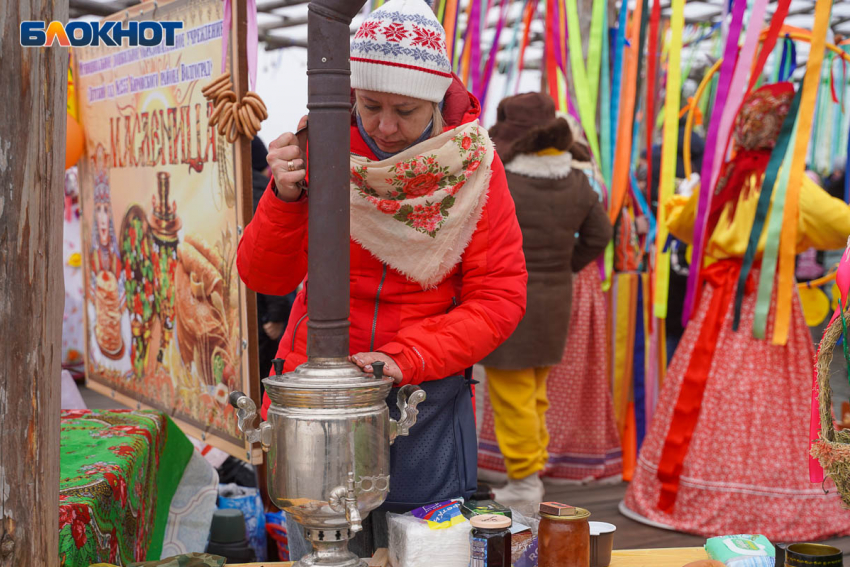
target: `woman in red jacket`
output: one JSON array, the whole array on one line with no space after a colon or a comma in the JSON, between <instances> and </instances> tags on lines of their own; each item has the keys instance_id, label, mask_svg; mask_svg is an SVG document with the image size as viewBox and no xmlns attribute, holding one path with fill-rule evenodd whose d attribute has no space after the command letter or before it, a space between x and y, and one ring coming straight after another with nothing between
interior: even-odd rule
<instances>
[{"instance_id":1,"label":"woman in red jacket","mask_svg":"<svg viewBox=\"0 0 850 567\"><path fill-rule=\"evenodd\" d=\"M451 73L442 27L423 0L390 0L363 22L351 46L353 96L355 101L351 124L350 359L368 373L372 362L380 360L397 385L420 384L428 393L410 437L391 448L391 487L384 509L401 511L454 497L470 497L476 487L477 459L471 382L467 370L502 343L513 331L525 312L527 278L520 231L502 165L485 130L479 124L480 104ZM304 155L294 134L286 133L270 144L268 160L274 176L241 240L236 263L246 286L260 293L280 296L290 292L307 276L307 214L309 202ZM305 285L296 298L278 353L287 372L306 362L307 298ZM385 544L376 526L377 545ZM270 403L264 398L263 414Z\"/></svg>"}]
</instances>

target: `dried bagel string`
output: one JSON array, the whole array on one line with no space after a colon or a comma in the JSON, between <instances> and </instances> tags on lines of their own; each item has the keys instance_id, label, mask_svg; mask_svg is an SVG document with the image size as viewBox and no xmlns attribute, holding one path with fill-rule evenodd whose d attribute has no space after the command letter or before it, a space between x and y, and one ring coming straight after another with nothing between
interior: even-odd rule
<instances>
[{"instance_id":1,"label":"dried bagel string","mask_svg":"<svg viewBox=\"0 0 850 567\"><path fill-rule=\"evenodd\" d=\"M218 133L226 138L229 143L234 143L240 134L252 139L256 136L261 126L261 122L269 117L267 109L260 96L249 90L239 101L233 89L233 83L229 72L218 77L201 90L206 99L215 105L208 123L213 126L218 125Z\"/></svg>"}]
</instances>

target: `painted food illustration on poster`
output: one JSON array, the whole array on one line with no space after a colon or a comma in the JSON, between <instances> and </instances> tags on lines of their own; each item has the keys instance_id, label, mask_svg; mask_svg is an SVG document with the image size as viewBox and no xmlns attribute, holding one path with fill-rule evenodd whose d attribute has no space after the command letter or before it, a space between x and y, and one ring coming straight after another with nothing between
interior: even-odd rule
<instances>
[{"instance_id":1,"label":"painted food illustration on poster","mask_svg":"<svg viewBox=\"0 0 850 567\"><path fill-rule=\"evenodd\" d=\"M226 402L230 390L248 391L247 365L243 365L239 282L235 267L238 225L233 147L207 122L213 109L200 90L221 72L222 3L210 0L170 4L157 18L184 20L184 31L177 34L175 47L88 48L77 52L80 117L85 128L88 159L82 167L83 219L89 267L86 304L88 318L87 365L89 379L201 429L220 436L236 446L242 446L232 409Z\"/></svg>"}]
</instances>

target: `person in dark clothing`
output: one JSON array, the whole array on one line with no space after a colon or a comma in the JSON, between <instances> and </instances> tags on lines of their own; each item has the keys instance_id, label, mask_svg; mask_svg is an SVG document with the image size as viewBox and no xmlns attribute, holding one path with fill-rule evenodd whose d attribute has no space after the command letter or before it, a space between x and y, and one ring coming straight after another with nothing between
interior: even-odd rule
<instances>
[{"instance_id":1,"label":"person in dark clothing","mask_svg":"<svg viewBox=\"0 0 850 567\"><path fill-rule=\"evenodd\" d=\"M668 364L671 359L680 339L685 331L682 322L683 307L687 289L688 267L685 257L686 245L676 240L671 247L671 267L669 279L667 318L665 326ZM651 207L653 211L658 211L658 181L660 177L662 148L661 143L653 146L651 155L653 175L650 190ZM697 173L701 172L705 144L704 139L698 134L692 131L691 138L691 157L692 171ZM680 119L678 136L679 142L677 156L676 171L675 175L677 180L685 179L684 156L684 144L680 142L685 139L686 115Z\"/></svg>"},{"instance_id":2,"label":"person in dark clothing","mask_svg":"<svg viewBox=\"0 0 850 567\"><path fill-rule=\"evenodd\" d=\"M283 296L268 295L257 293L258 336L258 349L260 368L260 377L264 378L270 374L272 366L272 361L275 357L280 339L284 333L296 292ZM253 210L256 211L259 201L269 184L270 172L266 159L268 151L265 145L259 137L255 137L252 141L252 160Z\"/></svg>"}]
</instances>

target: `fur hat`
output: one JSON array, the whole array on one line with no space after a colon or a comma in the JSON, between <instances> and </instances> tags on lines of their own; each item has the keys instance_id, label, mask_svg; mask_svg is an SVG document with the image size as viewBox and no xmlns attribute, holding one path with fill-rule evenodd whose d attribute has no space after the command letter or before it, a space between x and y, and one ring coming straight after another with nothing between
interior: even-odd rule
<instances>
[{"instance_id":1,"label":"fur hat","mask_svg":"<svg viewBox=\"0 0 850 567\"><path fill-rule=\"evenodd\" d=\"M573 135L566 120L557 116L554 102L548 95L532 92L506 98L501 101L497 110L497 122L489 131L498 153L504 163L510 162L516 155L524 153L535 153L544 149L551 148L562 151L568 151L573 143Z\"/></svg>"}]
</instances>

